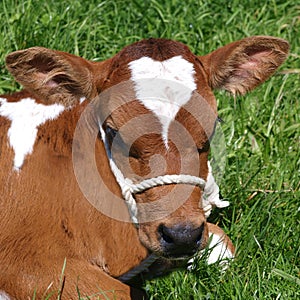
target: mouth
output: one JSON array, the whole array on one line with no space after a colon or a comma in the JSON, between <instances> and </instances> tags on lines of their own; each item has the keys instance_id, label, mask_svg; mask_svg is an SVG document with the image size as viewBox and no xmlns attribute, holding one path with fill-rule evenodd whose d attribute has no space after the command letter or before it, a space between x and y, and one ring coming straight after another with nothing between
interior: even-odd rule
<instances>
[{"instance_id":1,"label":"mouth","mask_svg":"<svg viewBox=\"0 0 300 300\"><path fill-rule=\"evenodd\" d=\"M198 242L197 245L194 245L189 247L185 245L177 245L177 247L167 247L170 245L166 245L158 251L154 251L155 255L162 258L162 259L166 259L174 261L181 261L188 260L195 256L196 254L200 249Z\"/></svg>"},{"instance_id":2,"label":"mouth","mask_svg":"<svg viewBox=\"0 0 300 300\"><path fill-rule=\"evenodd\" d=\"M179 262L185 263L193 258L193 256L183 256L179 257L171 256L164 256L163 258L168 260L171 261L181 263Z\"/></svg>"},{"instance_id":3,"label":"mouth","mask_svg":"<svg viewBox=\"0 0 300 300\"><path fill-rule=\"evenodd\" d=\"M158 255L161 257L169 260L176 261L183 261L188 260L195 256L196 252L197 251L190 251L192 252L180 253L176 254L172 253L165 253Z\"/></svg>"}]
</instances>

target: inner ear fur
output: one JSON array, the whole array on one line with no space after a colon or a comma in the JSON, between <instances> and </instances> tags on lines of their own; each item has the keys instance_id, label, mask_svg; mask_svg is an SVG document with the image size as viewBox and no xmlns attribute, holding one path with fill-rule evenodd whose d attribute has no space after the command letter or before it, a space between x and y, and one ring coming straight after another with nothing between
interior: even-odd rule
<instances>
[{"instance_id":1,"label":"inner ear fur","mask_svg":"<svg viewBox=\"0 0 300 300\"><path fill-rule=\"evenodd\" d=\"M208 77L208 81L212 89L224 89L234 94L244 94L253 89L271 76L287 57L289 50L289 46L288 42L282 39L268 36L254 36L234 42L222 47L207 55L199 57L199 58L203 65Z\"/></svg>"},{"instance_id":2,"label":"inner ear fur","mask_svg":"<svg viewBox=\"0 0 300 300\"><path fill-rule=\"evenodd\" d=\"M100 65L105 62L97 63L90 62L80 57L67 53L48 49L41 47L34 47L24 50L22 50L11 53L6 57L6 65L8 69L18 82L46 103L61 103L67 106L72 105L82 97L90 97L95 94L97 89L96 85L100 75L96 78L94 70L96 65L102 69Z\"/></svg>"}]
</instances>

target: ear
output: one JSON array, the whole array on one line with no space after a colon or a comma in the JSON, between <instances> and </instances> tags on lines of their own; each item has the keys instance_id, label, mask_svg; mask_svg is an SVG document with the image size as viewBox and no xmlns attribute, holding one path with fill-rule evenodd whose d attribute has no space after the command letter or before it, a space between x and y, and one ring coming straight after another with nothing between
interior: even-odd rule
<instances>
[{"instance_id":1,"label":"ear","mask_svg":"<svg viewBox=\"0 0 300 300\"><path fill-rule=\"evenodd\" d=\"M77 56L63 52L40 47L34 47L27 49L14 52L8 55L6 59L6 64L8 69L18 82L22 84L27 89L37 96L40 100L46 103L61 103L67 106L72 105L82 97L90 98L95 95L106 75L108 61L97 63L91 62Z\"/></svg>"},{"instance_id":2,"label":"ear","mask_svg":"<svg viewBox=\"0 0 300 300\"><path fill-rule=\"evenodd\" d=\"M288 42L282 39L266 36L253 36L228 44L205 56L199 57L208 76L208 81L212 89L224 89L234 94L244 94L253 89L258 85L268 79L285 60L288 54L289 46Z\"/></svg>"}]
</instances>

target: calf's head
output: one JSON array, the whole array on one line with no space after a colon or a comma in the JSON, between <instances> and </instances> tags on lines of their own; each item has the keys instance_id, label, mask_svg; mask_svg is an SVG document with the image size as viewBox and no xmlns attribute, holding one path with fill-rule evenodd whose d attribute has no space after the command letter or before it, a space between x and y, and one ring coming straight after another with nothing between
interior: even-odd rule
<instances>
[{"instance_id":1,"label":"calf's head","mask_svg":"<svg viewBox=\"0 0 300 300\"><path fill-rule=\"evenodd\" d=\"M168 257L179 258L189 256L206 245L208 237L206 221L201 202L204 185L170 180L164 175L190 175L201 180L207 180L208 166L209 142L213 134L217 118L216 100L213 94L213 89L225 89L234 95L246 93L271 76L286 57L289 49L288 43L280 38L257 36L248 38L232 43L204 56L195 56L185 45L171 40L157 39L144 40L126 47L112 58L102 62L92 62L63 52L37 47L11 53L7 58L7 67L17 80L35 95L45 104L62 103L68 108L78 105L83 98L96 103L93 121L97 123L100 140L106 150L104 154L110 162L110 174L105 175L119 185L124 195L128 183L135 185L147 179L163 176L164 184L155 184L134 193L134 200L137 204L137 220L139 224L138 232L141 241L149 250Z\"/></svg>"}]
</instances>

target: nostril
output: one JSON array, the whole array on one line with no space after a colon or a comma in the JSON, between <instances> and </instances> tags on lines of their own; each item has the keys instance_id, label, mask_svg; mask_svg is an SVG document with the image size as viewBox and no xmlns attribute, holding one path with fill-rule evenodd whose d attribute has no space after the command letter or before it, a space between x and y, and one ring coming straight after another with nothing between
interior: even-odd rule
<instances>
[{"instance_id":1,"label":"nostril","mask_svg":"<svg viewBox=\"0 0 300 300\"><path fill-rule=\"evenodd\" d=\"M199 244L201 243L199 242L201 242L204 230L204 223L202 223L202 225L196 230L198 231L196 239L196 243Z\"/></svg>"},{"instance_id":2,"label":"nostril","mask_svg":"<svg viewBox=\"0 0 300 300\"><path fill-rule=\"evenodd\" d=\"M171 236L172 234L170 229L162 224L161 224L158 229L158 231L162 238L166 243L170 244L174 243L174 241L172 237Z\"/></svg>"}]
</instances>

